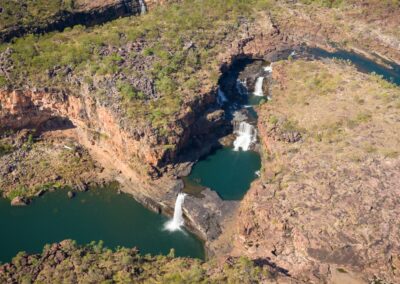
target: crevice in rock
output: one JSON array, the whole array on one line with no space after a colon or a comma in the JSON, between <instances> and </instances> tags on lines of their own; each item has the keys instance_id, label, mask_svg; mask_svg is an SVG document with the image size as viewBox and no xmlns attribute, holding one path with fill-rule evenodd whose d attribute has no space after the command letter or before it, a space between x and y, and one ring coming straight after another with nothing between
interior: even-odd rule
<instances>
[{"instance_id":1,"label":"crevice in rock","mask_svg":"<svg viewBox=\"0 0 400 284\"><path fill-rule=\"evenodd\" d=\"M147 9L146 1L132 0L118 0L111 4L82 11L68 11L62 10L53 17L42 23L35 23L32 25L18 25L9 27L0 32L0 42L8 42L15 38L23 36L27 34L42 34L54 31L63 31L65 28L77 25L82 25L87 27L91 27L97 25L122 17L134 15L139 15L143 13L143 8Z\"/></svg>"}]
</instances>

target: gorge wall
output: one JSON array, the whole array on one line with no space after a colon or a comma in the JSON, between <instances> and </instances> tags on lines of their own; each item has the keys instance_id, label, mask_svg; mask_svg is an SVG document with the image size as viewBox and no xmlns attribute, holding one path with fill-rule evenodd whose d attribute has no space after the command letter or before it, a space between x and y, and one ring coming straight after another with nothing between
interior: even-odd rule
<instances>
[{"instance_id":1,"label":"gorge wall","mask_svg":"<svg viewBox=\"0 0 400 284\"><path fill-rule=\"evenodd\" d=\"M94 158L105 166L116 171L115 178L120 181L124 189L153 210L171 214L176 195L183 185L176 177L186 172L201 153L201 149L194 155L185 151L194 145L205 146L205 153L227 127L223 112L216 105L216 85L204 87L189 100L183 102L174 122L169 125L168 137L162 137L149 125L130 125L111 107L96 100L91 94L90 88L83 87L78 95L47 90L1 90L0 95L0 124L3 129L30 127L36 128L54 116L67 117L76 128L64 135L72 135L82 144L89 149ZM315 217L311 222L306 217L320 215L320 210L329 215L331 209L339 208L344 211L353 203L357 203L360 192L356 189L346 193L338 181L330 176L323 188L327 190L316 193L311 189L299 198L299 192L308 188L306 183L302 188L291 182L290 191L279 183L265 184L259 181L254 184L242 203L240 212L236 219L237 230L228 232L234 235L234 249L229 253L244 254L281 266L306 280L325 281L333 268L365 269L371 275L392 265L398 268L398 259L388 254L377 256L388 243L383 233L376 234L382 239L362 245L367 248L370 243L374 248L370 250L358 249L359 244L363 242L363 233L361 229L353 236L347 234L353 224L345 223L346 234L342 234L336 225L334 216L329 219L335 231L316 231L318 226L325 221ZM243 21L235 34L227 34L226 40L214 43L225 47L216 57L221 69L216 71L218 75L227 70L235 59L243 57L273 60L283 51L303 43L334 49L330 41L349 40L343 48L359 50L373 58L377 52L383 58L399 59L398 41L392 36L374 36L378 31L363 34L363 41L356 41L345 31L346 27L331 25L335 18L311 17L301 7L297 10L289 9L280 16L267 12L258 14L255 22ZM183 210L190 225L205 239L215 239L221 231L225 209L215 192L209 192L203 204L189 198L184 202L192 207ZM270 109L264 107L259 124L261 139L265 150L292 155L302 151L294 148L292 153L285 153L289 144L284 141L274 142L274 133L268 133ZM398 162L366 161L369 171L362 176L370 176L371 171L383 179L386 168L398 181ZM373 193L366 195L365 207L357 207L357 212L351 212L351 221L356 216L363 221L362 212L379 207L370 200L377 200L373 185L378 181L370 179L367 184ZM337 246L329 251L314 244L328 244L333 238ZM306 169L304 160L298 158L292 166L298 166L299 171ZM357 31L369 26L363 21L353 23ZM296 201L305 201L306 209L296 211ZM384 195L389 208L394 204L393 197ZM320 169L315 160L310 162L310 170ZM384 192L397 185L393 182L382 187ZM344 203L331 202L333 193ZM379 274L393 279L393 271ZM376 264L367 261L369 256L380 261ZM392 211L383 217L393 220ZM391 231L383 228L391 238L395 239ZM196 43L188 43L188 50L195 47ZM316 208L315 204L327 204L327 207ZM319 10L323 16L332 10ZM343 212L338 212L337 219L345 216ZM381 219L374 215L374 225ZM283 76L273 78L279 82L283 80ZM316 171L315 180L322 179ZM349 176L346 168L342 176ZM283 113L289 103L280 109ZM302 108L293 114L303 113ZM310 151L308 158L313 157L314 153ZM139 71L144 73L147 65ZM216 253L221 252L220 248L215 248ZM282 83L282 92L286 90ZM352 194L346 200L346 194ZM351 22L346 14L345 19ZM336 181L336 185L329 182Z\"/></svg>"},{"instance_id":2,"label":"gorge wall","mask_svg":"<svg viewBox=\"0 0 400 284\"><path fill-rule=\"evenodd\" d=\"M110 109L101 105L89 95L77 96L54 92L26 91L0 91L0 120L1 130L31 128L46 132L46 122L55 118L67 119L73 124L73 129L59 130L59 135L73 138L90 151L91 156L113 175L113 178L120 182L123 190L130 194L141 203L154 211L172 215L176 195L183 187L183 182L174 176L180 174L180 153L188 146L192 146L193 138L198 139L197 143L202 143L203 149L207 149L217 142L217 133L226 131L229 127L223 117L223 111L214 108L215 97L211 91L202 101L194 100L192 108L187 108L176 122L175 128L183 127L181 131L173 131L182 135L170 137L176 147L170 149L163 144L151 128L137 130L135 127L125 128L120 124L120 118ZM205 240L215 238L221 230L219 220L224 215L222 211L231 210L231 206L224 204L214 192L208 191L201 202L192 197L188 197L186 203L190 209L185 211L189 226ZM185 171L194 162L183 157L182 170ZM197 153L190 153L191 157L196 157ZM197 109L196 113L190 109ZM51 129L53 133L58 129Z\"/></svg>"},{"instance_id":3,"label":"gorge wall","mask_svg":"<svg viewBox=\"0 0 400 284\"><path fill-rule=\"evenodd\" d=\"M139 15L153 8L157 5L164 4L167 0L109 0L101 1L79 0L77 1L73 1L73 6L68 8L64 7L60 7L60 10L43 21L35 21L28 24L20 23L9 26L7 26L0 30L0 42L7 42L14 38L23 36L27 34L41 34L56 31L61 31L68 27L76 25L92 26L100 24L122 17L133 15Z\"/></svg>"}]
</instances>

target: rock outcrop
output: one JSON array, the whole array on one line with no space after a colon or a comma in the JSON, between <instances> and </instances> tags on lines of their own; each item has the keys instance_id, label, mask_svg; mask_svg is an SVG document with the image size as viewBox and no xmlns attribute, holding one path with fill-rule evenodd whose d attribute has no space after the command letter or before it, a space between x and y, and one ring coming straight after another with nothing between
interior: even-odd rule
<instances>
[{"instance_id":1,"label":"rock outcrop","mask_svg":"<svg viewBox=\"0 0 400 284\"><path fill-rule=\"evenodd\" d=\"M400 168L398 132L399 128L399 109L394 107L399 103L400 93L399 87L391 85L375 76L357 73L356 68L332 62L285 61L274 65L273 77L276 83L272 89L272 101L259 108L259 131L264 150L262 178L254 183L242 202L238 214L236 231L231 236L234 242L231 254L266 259L285 269L295 278L310 283L353 281L348 283L364 283L376 280L396 283L400 280L398 256L400 252L399 225L398 219L399 209ZM285 133L288 129L301 133L302 140L292 143L276 134ZM383 89L388 94L382 96Z\"/></svg>"}]
</instances>

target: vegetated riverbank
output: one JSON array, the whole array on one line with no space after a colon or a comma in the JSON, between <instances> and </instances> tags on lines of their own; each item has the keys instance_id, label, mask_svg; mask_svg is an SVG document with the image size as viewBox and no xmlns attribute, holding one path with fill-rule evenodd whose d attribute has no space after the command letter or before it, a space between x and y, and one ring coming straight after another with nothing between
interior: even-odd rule
<instances>
[{"instance_id":1,"label":"vegetated riverbank","mask_svg":"<svg viewBox=\"0 0 400 284\"><path fill-rule=\"evenodd\" d=\"M74 283L147 283L151 282L168 283L234 283L239 279L245 283L259 283L272 281L278 272L265 264L251 261L245 257L237 258L230 258L222 265L215 262L203 262L197 259L189 258L175 258L173 251L167 256L158 256L142 255L134 248L120 248L114 251L104 247L102 243L95 243L84 246L78 246L75 242L67 240L57 244L47 245L41 254L29 255L21 253L16 256L11 263L0 266L0 282L5 283L21 283L33 281L42 282L60 282L64 281Z\"/></svg>"},{"instance_id":2,"label":"vegetated riverbank","mask_svg":"<svg viewBox=\"0 0 400 284\"><path fill-rule=\"evenodd\" d=\"M49 193L31 202L30 206L22 207L12 207L6 199L0 199L0 223L2 227L7 228L0 237L0 261L4 263L9 262L20 250L30 254L40 253L44 245L61 241L68 238L74 239L78 244L87 244L93 241L102 241L105 247L112 249L120 247L137 247L143 255L150 253L154 255L162 254L167 255L171 249L175 249L175 256L205 259L203 243L192 234L183 229L172 232L165 230L164 226L167 221L168 217L155 213L147 209L126 194L117 192L115 186L108 185L103 187L92 188L88 191L76 193L72 199L67 196L67 190L62 189Z\"/></svg>"},{"instance_id":3,"label":"vegetated riverbank","mask_svg":"<svg viewBox=\"0 0 400 284\"><path fill-rule=\"evenodd\" d=\"M79 28L60 34L49 35L39 39L28 37L10 46L3 46L2 67L2 84L4 91L1 100L6 107L2 111L11 117L2 117L4 124L16 128L26 126L33 122L40 123L55 115L68 117L76 127L74 135L102 165L122 171L118 177L125 189L143 203L165 213L172 209L176 194L182 186L181 181L171 179L186 173L195 159L202 153L206 153L226 131L223 114L216 104L216 82L220 74L219 67L223 71L238 57L260 58L302 42L328 47L327 35L349 35L339 26L332 30L326 29L322 20L306 20L301 33L295 27L285 26L286 22L294 22L300 12L301 16L318 11L328 13L328 9L303 6L278 5L276 9L265 2L257 1L249 6L232 3L222 8L210 1L205 10L183 3L180 8L160 10L143 17L140 21L129 19L118 20L105 27L86 31ZM373 42L375 46L368 53L376 51L396 60L398 53L394 41L387 41L364 33L360 46L351 41L344 47L365 50L365 43ZM22 46L36 46L38 50L33 51L35 60L31 60ZM206 220L215 220L209 209L202 202L201 207L209 210L200 211L208 214ZM83 37L89 38L90 48L86 50L80 42ZM209 227L207 222L201 235L208 238ZM201 21L184 22L188 15ZM186 217L194 211L190 206L185 212ZM194 151L196 145L205 147L200 151ZM177 33L167 32L177 25ZM178 43L171 42L172 38L182 38ZM282 15L295 15L289 21ZM95 69L86 68L94 63L98 63ZM303 31L314 31L315 27L318 31L305 35ZM220 208L219 203L215 201L213 208ZM21 120L22 114L32 114ZM28 82L22 83L22 74ZM22 91L12 92L20 86ZM78 37L76 41L71 40L71 36ZM193 151L191 155L185 156L189 150ZM215 33L217 25L221 33ZM200 12L197 18L193 11ZM148 179L149 174L156 180ZM205 14L210 21L205 21ZM257 15L254 20L250 15Z\"/></svg>"}]
</instances>

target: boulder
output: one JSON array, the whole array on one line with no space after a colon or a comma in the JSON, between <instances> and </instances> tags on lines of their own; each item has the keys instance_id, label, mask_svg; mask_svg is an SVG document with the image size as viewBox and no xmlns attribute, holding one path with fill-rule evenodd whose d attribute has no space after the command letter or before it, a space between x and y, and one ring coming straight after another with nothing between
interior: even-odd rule
<instances>
[{"instance_id":1,"label":"boulder","mask_svg":"<svg viewBox=\"0 0 400 284\"><path fill-rule=\"evenodd\" d=\"M14 206L25 206L29 204L29 200L24 197L16 196L18 197L13 198L11 202L11 205Z\"/></svg>"},{"instance_id":2,"label":"boulder","mask_svg":"<svg viewBox=\"0 0 400 284\"><path fill-rule=\"evenodd\" d=\"M75 196L75 192L70 191L69 190L67 194L70 199L74 198Z\"/></svg>"}]
</instances>

